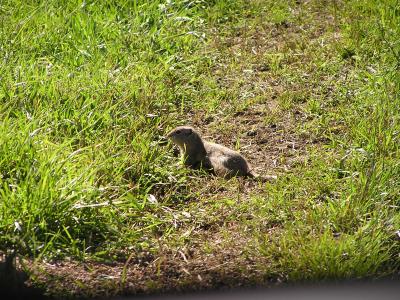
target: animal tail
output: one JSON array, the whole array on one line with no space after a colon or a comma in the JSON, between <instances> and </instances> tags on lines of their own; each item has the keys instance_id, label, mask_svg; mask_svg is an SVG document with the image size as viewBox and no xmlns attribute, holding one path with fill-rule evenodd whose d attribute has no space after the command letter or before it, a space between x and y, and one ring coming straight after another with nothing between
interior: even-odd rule
<instances>
[{"instance_id":1,"label":"animal tail","mask_svg":"<svg viewBox=\"0 0 400 300\"><path fill-rule=\"evenodd\" d=\"M262 176L256 173L252 170L251 170L245 175L248 177L253 178L259 180L261 180L263 182L269 181L273 181L277 180L277 176L275 175L262 175Z\"/></svg>"},{"instance_id":2,"label":"animal tail","mask_svg":"<svg viewBox=\"0 0 400 300\"><path fill-rule=\"evenodd\" d=\"M252 170L250 170L246 175L248 177L253 178L257 178L260 176Z\"/></svg>"}]
</instances>

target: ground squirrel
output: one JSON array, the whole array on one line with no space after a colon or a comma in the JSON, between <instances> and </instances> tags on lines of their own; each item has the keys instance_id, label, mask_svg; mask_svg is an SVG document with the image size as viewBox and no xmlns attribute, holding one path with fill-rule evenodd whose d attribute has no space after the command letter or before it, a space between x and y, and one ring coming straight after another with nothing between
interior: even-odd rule
<instances>
[{"instance_id":1,"label":"ground squirrel","mask_svg":"<svg viewBox=\"0 0 400 300\"><path fill-rule=\"evenodd\" d=\"M243 176L256 177L245 158L237 152L221 145L203 140L199 134L192 127L186 126L179 126L167 134L167 138L171 139L174 144L178 145L186 165L195 168L203 168L212 171L215 175L227 178L230 178L234 176Z\"/></svg>"}]
</instances>

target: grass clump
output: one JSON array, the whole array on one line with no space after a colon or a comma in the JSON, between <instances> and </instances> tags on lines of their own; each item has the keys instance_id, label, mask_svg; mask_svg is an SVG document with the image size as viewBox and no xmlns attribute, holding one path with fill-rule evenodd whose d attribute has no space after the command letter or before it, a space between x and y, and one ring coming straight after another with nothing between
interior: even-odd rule
<instances>
[{"instance_id":1,"label":"grass clump","mask_svg":"<svg viewBox=\"0 0 400 300\"><path fill-rule=\"evenodd\" d=\"M148 203L146 199L151 192L163 197L158 200L171 203L186 196L172 193L186 180L173 168L162 168L170 161L164 148L157 145L169 121L169 114L189 105L190 99L176 99L173 87L188 64L187 57L196 60L190 53L202 42L202 21L200 12L205 4L185 1L176 2L143 1L105 3L73 1L46 1L24 5L16 0L3 3L1 40L3 57L1 67L2 87L0 92L1 106L1 154L2 218L1 227L2 245L10 245L18 236L21 251L31 253L58 252L63 255L100 251L103 243L125 236L120 229L129 227L129 232L136 232L134 224L146 214ZM136 244L141 233L129 234L131 244ZM22 232L14 230L17 222ZM164 183L163 188L153 188Z\"/></svg>"},{"instance_id":2,"label":"grass clump","mask_svg":"<svg viewBox=\"0 0 400 300\"><path fill-rule=\"evenodd\" d=\"M394 24L399 21L393 10L394 2L363 1L363 3L348 2L342 16L348 21L344 26L344 45L340 63L343 69L352 64L351 73L344 84L347 93L335 96L336 104L331 108L319 98L317 105L320 108L318 114L313 114L312 129L316 134L325 136L330 141L327 145L330 151L315 153L312 164L297 169L296 175L290 177L289 188L295 193L294 200L301 203L303 211L298 215L294 214L294 221L285 224L286 229L276 243L280 246L267 250L267 257L273 251L281 251L278 265L290 280L358 278L368 276L382 276L395 273L399 266L396 232L399 226L398 215L399 174L398 122L399 110L398 42L395 40L397 28ZM343 122L345 128L333 134L332 127ZM277 193L282 194L283 190L275 191L270 195L275 198ZM294 178L302 174L300 178Z\"/></svg>"}]
</instances>

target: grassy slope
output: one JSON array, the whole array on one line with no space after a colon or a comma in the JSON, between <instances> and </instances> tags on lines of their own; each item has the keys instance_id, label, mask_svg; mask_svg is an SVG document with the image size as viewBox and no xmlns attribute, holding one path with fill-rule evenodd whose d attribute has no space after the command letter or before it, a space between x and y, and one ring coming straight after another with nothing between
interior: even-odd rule
<instances>
[{"instance_id":1,"label":"grassy slope","mask_svg":"<svg viewBox=\"0 0 400 300\"><path fill-rule=\"evenodd\" d=\"M75 293L153 290L196 285L202 287L273 281L376 276L397 273L399 247L395 232L400 226L398 194L400 190L399 129L399 28L399 12L395 1L365 1L304 2L238 1L115 2L111 3L51 1L28 5L10 1L1 4L1 30L0 147L0 244L3 250L14 248L25 257L85 260L85 268L79 263L64 263L55 269L39 265L35 268L54 275L53 282L38 275L35 280L63 290L59 282ZM279 174L277 182L263 184L205 177L179 167L170 147L160 146L161 137L171 126L189 122L218 141L241 150L260 173ZM100 263L105 260L114 262L113 270ZM104 274L111 274L107 280L99 278ZM152 204L149 194L158 200Z\"/></svg>"}]
</instances>

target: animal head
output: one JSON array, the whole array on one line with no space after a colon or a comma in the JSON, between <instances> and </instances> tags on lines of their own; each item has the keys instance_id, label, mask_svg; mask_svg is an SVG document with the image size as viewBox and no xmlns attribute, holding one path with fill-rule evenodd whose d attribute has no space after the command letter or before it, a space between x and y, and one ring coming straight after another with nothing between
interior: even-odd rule
<instances>
[{"instance_id":1,"label":"animal head","mask_svg":"<svg viewBox=\"0 0 400 300\"><path fill-rule=\"evenodd\" d=\"M188 141L195 139L198 135L194 129L192 127L188 126L179 126L174 129L167 134L167 138L171 139L171 141L179 146L183 147Z\"/></svg>"}]
</instances>

